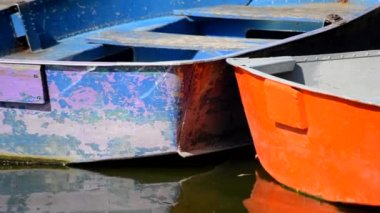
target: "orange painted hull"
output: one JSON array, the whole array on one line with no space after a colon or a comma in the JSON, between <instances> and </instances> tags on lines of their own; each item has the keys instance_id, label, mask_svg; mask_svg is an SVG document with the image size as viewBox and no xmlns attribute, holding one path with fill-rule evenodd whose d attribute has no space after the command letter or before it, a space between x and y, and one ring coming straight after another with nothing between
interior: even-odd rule
<instances>
[{"instance_id":1,"label":"orange painted hull","mask_svg":"<svg viewBox=\"0 0 380 213\"><path fill-rule=\"evenodd\" d=\"M241 68L236 68L236 74L243 104L253 138L258 157L264 168L278 181L292 188L329 201L370 205L380 205L380 155L377 151L380 147L380 108L378 107L305 90L301 88L297 88L247 72Z\"/></svg>"}]
</instances>

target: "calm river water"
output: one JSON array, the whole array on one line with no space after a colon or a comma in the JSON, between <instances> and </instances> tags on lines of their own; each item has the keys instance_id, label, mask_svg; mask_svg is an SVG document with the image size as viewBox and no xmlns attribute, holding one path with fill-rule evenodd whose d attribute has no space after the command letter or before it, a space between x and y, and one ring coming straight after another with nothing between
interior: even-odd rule
<instances>
[{"instance_id":1,"label":"calm river water","mask_svg":"<svg viewBox=\"0 0 380 213\"><path fill-rule=\"evenodd\" d=\"M379 209L353 206L334 205L316 200L286 189L277 183L266 173L255 159L252 146L230 152L182 160L176 156L128 161L109 162L100 164L77 165L73 168L32 168L3 166L0 171L0 212L131 212L135 213L156 212L293 212L299 210L303 212L362 212L375 211Z\"/></svg>"}]
</instances>

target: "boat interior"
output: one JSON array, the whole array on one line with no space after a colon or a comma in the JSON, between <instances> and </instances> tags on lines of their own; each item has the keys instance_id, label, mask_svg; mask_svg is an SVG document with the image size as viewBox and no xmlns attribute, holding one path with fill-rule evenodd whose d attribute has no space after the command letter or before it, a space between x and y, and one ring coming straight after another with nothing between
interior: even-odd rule
<instances>
[{"instance_id":1,"label":"boat interior","mask_svg":"<svg viewBox=\"0 0 380 213\"><path fill-rule=\"evenodd\" d=\"M278 57L258 59L249 59L245 58L237 59L228 59L232 64L240 66L252 73L262 75L264 73L273 75L275 80L279 80L292 86L304 88L319 92L331 94L338 96L374 104L380 104L380 50L370 50L372 51L354 52L335 54L288 57Z\"/></svg>"},{"instance_id":2,"label":"boat interior","mask_svg":"<svg viewBox=\"0 0 380 213\"><path fill-rule=\"evenodd\" d=\"M47 0L28 0L21 3L17 3L5 6L2 2L0 13L0 27L1 31L0 40L0 59L16 59L69 61L144 62L186 60L199 60L217 57L237 52L243 49L252 49L263 46L271 42L297 35L320 28L340 19L350 20L378 3L371 0L358 0L350 2L339 2L327 0L297 0L276 1L262 0L218 0L184 1L150 0L141 1L125 0L106 1L102 0L57 1Z\"/></svg>"}]
</instances>

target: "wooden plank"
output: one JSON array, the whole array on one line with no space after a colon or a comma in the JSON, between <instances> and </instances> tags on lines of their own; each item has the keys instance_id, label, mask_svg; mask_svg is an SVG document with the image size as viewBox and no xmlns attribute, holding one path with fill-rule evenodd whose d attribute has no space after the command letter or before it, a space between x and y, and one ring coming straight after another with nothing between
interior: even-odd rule
<instances>
[{"instance_id":1,"label":"wooden plank","mask_svg":"<svg viewBox=\"0 0 380 213\"><path fill-rule=\"evenodd\" d=\"M16 5L17 2L20 2L17 0L4 0L0 1L0 10L6 8L7 8L11 6Z\"/></svg>"},{"instance_id":2,"label":"wooden plank","mask_svg":"<svg viewBox=\"0 0 380 213\"><path fill-rule=\"evenodd\" d=\"M296 20L298 21L303 19L307 21L317 20L324 21L329 14L337 14L346 19L353 18L358 13L364 12L366 8L357 4L331 3L308 3L310 4L293 5L290 7L256 7L248 6L228 5L224 5L213 7L201 8L197 8L186 10L178 10L174 11L174 14L179 15L196 17L238 19L259 20Z\"/></svg>"},{"instance_id":3,"label":"wooden plank","mask_svg":"<svg viewBox=\"0 0 380 213\"><path fill-rule=\"evenodd\" d=\"M140 31L116 32L118 31L108 31L87 39L88 42L101 44L121 46L141 47L160 48L174 49L195 50L235 50L249 48L265 43L265 40L246 39L236 38L231 38L211 36L185 35L181 34L175 34Z\"/></svg>"},{"instance_id":4,"label":"wooden plank","mask_svg":"<svg viewBox=\"0 0 380 213\"><path fill-rule=\"evenodd\" d=\"M34 0L0 0L0 10L6 8L10 7L11 6L16 5L20 2L30 2Z\"/></svg>"}]
</instances>

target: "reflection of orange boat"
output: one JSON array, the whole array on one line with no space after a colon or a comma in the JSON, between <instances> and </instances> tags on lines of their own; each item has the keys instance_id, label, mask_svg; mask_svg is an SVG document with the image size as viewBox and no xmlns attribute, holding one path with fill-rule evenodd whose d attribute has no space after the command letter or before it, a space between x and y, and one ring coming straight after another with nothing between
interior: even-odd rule
<instances>
[{"instance_id":1,"label":"reflection of orange boat","mask_svg":"<svg viewBox=\"0 0 380 213\"><path fill-rule=\"evenodd\" d=\"M324 203L320 201L304 196L292 191L285 189L275 182L261 177L260 173L256 173L256 181L251 193L251 197L243 201L244 205L250 213L266 213L293 212L291 213L300 212L339 212L338 208L328 203Z\"/></svg>"},{"instance_id":2,"label":"reflection of orange boat","mask_svg":"<svg viewBox=\"0 0 380 213\"><path fill-rule=\"evenodd\" d=\"M257 154L263 166L275 179L284 184L295 189L329 201L370 205L380 205L380 156L376 150L380 148L380 83L380 51L368 51L352 53L293 57L282 57L258 59L229 59L230 63L237 67L236 72L241 96L252 134L254 138Z\"/></svg>"}]
</instances>

